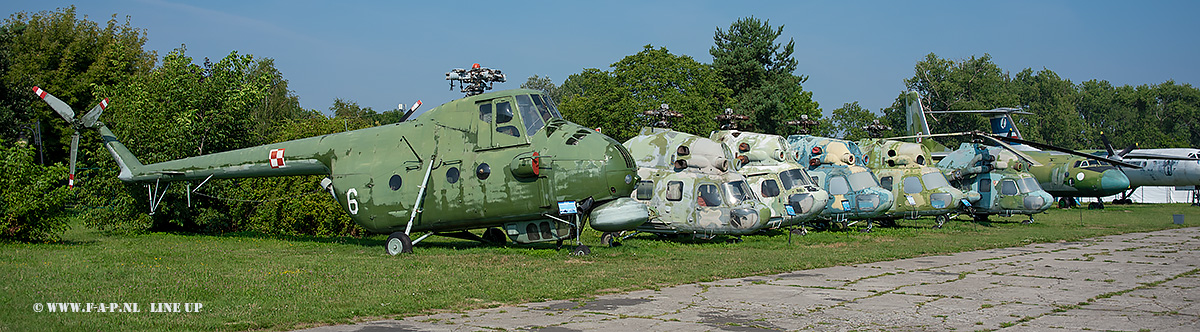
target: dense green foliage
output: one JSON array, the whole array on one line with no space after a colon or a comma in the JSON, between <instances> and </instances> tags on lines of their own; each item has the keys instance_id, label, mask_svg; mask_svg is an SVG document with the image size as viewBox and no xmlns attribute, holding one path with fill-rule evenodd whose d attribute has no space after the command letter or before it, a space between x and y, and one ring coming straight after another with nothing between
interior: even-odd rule
<instances>
[{"instance_id":1,"label":"dense green foliage","mask_svg":"<svg viewBox=\"0 0 1200 332\"><path fill-rule=\"evenodd\" d=\"M602 128L602 132L622 142L637 135L641 127L651 124L656 118L644 116L642 112L659 108L661 104L668 104L671 110L684 114L682 118L670 119L673 129L685 132L705 134L717 128L715 117L718 110L728 103L730 92L719 81L715 71L710 66L699 63L687 55L673 55L665 48L646 45L641 52L628 56L613 64L611 72L590 68L579 74L571 75L563 85L564 100L560 101L560 109L568 120L588 126Z\"/></svg>"},{"instance_id":2,"label":"dense green foliage","mask_svg":"<svg viewBox=\"0 0 1200 332\"><path fill-rule=\"evenodd\" d=\"M798 120L803 114L815 119L822 116L818 104L812 100L812 93L803 90L802 86L807 80L807 76L794 75L798 62L793 57L794 41L790 39L785 46L775 41L783 32L783 26L774 29L767 21L749 17L737 20L726 30L717 29L713 37L715 44L710 50L713 60L713 68L719 74L723 84L732 91L734 101L732 108L740 113L750 116L751 129L759 132L784 135L796 133L799 128L785 123L790 120Z\"/></svg>"},{"instance_id":3,"label":"dense green foliage","mask_svg":"<svg viewBox=\"0 0 1200 332\"><path fill-rule=\"evenodd\" d=\"M1035 72L1028 68L1012 75L995 65L989 55L956 61L930 54L915 65L913 77L905 80L906 87L921 93L924 105L933 110L959 110L1019 107L1034 114L1013 117L1026 139L1077 149L1104 147L1099 135L1104 132L1118 149L1135 144L1143 148L1184 147L1200 147L1200 90L1188 84L1180 85L1171 80L1157 85L1126 86L1116 87L1104 80L1091 80L1076 84L1047 69ZM954 132L989 129L986 117L971 115L940 115L930 123L935 132ZM893 127L893 134L905 136L904 97L902 93L890 108L884 110L884 122Z\"/></svg>"},{"instance_id":4,"label":"dense green foliage","mask_svg":"<svg viewBox=\"0 0 1200 332\"><path fill-rule=\"evenodd\" d=\"M66 167L59 163L49 166L42 166L36 163L33 150L22 143L14 145L4 140L0 139L0 182L0 225L0 239L13 239L23 241L55 240L67 227L68 214L63 207L71 195L68 188L63 185L62 175L66 173Z\"/></svg>"}]
</instances>

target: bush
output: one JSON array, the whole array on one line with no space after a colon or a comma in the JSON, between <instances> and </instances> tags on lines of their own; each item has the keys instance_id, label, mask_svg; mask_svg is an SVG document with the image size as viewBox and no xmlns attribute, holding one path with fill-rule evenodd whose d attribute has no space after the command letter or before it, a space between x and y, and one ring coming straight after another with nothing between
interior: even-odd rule
<instances>
[{"instance_id":1,"label":"bush","mask_svg":"<svg viewBox=\"0 0 1200 332\"><path fill-rule=\"evenodd\" d=\"M3 188L0 201L0 210L3 214L0 218L0 237L20 241L46 241L57 240L60 234L67 229L68 215L64 207L70 196L70 189L64 186L67 172L67 168L61 164L46 166L34 164L34 150L23 143L11 144L0 140L0 170L0 188Z\"/></svg>"}]
</instances>

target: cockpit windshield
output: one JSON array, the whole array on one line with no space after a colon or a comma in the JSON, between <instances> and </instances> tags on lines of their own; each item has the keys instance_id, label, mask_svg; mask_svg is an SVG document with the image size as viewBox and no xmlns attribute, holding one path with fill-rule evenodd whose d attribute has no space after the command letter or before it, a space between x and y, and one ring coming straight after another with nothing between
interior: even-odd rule
<instances>
[{"instance_id":1,"label":"cockpit windshield","mask_svg":"<svg viewBox=\"0 0 1200 332\"><path fill-rule=\"evenodd\" d=\"M951 186L950 185L944 175L940 172L932 172L921 175L926 188L929 189L947 187Z\"/></svg>"},{"instance_id":2,"label":"cockpit windshield","mask_svg":"<svg viewBox=\"0 0 1200 332\"><path fill-rule=\"evenodd\" d=\"M868 170L863 170L858 172L853 173L848 177L849 183L853 191L859 191L874 187L879 187L879 184L873 173Z\"/></svg>"},{"instance_id":3,"label":"cockpit windshield","mask_svg":"<svg viewBox=\"0 0 1200 332\"><path fill-rule=\"evenodd\" d=\"M785 190L789 190L797 186L805 186L810 184L808 174L802 169L796 168L779 173L779 176Z\"/></svg>"},{"instance_id":4,"label":"cockpit windshield","mask_svg":"<svg viewBox=\"0 0 1200 332\"><path fill-rule=\"evenodd\" d=\"M533 94L531 95L517 95L516 97L519 110L526 129L527 136L533 136L553 118L560 118L562 117L549 99L539 94Z\"/></svg>"},{"instance_id":5,"label":"cockpit windshield","mask_svg":"<svg viewBox=\"0 0 1200 332\"><path fill-rule=\"evenodd\" d=\"M1030 192L1042 190L1036 178L1032 177L1024 177L1020 187L1021 193L1030 193Z\"/></svg>"},{"instance_id":6,"label":"cockpit windshield","mask_svg":"<svg viewBox=\"0 0 1200 332\"><path fill-rule=\"evenodd\" d=\"M747 183L744 181L732 181L724 184L728 197L727 199L730 205L735 205L739 204L743 201L749 199L749 194L750 190Z\"/></svg>"}]
</instances>

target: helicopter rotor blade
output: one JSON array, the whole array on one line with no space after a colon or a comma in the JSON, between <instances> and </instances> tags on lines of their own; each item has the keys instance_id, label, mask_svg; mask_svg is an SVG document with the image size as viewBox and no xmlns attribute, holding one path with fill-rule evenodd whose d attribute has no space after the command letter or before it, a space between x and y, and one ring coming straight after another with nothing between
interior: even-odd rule
<instances>
[{"instance_id":1,"label":"helicopter rotor blade","mask_svg":"<svg viewBox=\"0 0 1200 332\"><path fill-rule=\"evenodd\" d=\"M35 86L32 89L38 97L42 99L47 103L61 116L70 123L74 123L75 117L75 113L67 104L39 87Z\"/></svg>"},{"instance_id":2,"label":"helicopter rotor blade","mask_svg":"<svg viewBox=\"0 0 1200 332\"><path fill-rule=\"evenodd\" d=\"M74 135L72 136L69 165L70 169L68 185L73 188L76 172L76 159L80 134L78 131L75 131Z\"/></svg>"},{"instance_id":3,"label":"helicopter rotor blade","mask_svg":"<svg viewBox=\"0 0 1200 332\"><path fill-rule=\"evenodd\" d=\"M1019 150L1014 149L1011 145L999 140L997 137L1007 137L1005 136L995 136L988 134L980 132L974 132L973 135L979 137L989 140L1003 148L1013 153L1022 159L1034 166L1039 167L1044 165L1038 162L1028 155Z\"/></svg>"},{"instance_id":4,"label":"helicopter rotor blade","mask_svg":"<svg viewBox=\"0 0 1200 332\"><path fill-rule=\"evenodd\" d=\"M1107 153L1107 157L1120 156L1124 155L1123 154L1117 155L1114 151L1110 141L1106 135L1102 132L1099 134L1104 145L1105 149Z\"/></svg>"},{"instance_id":5,"label":"helicopter rotor blade","mask_svg":"<svg viewBox=\"0 0 1200 332\"><path fill-rule=\"evenodd\" d=\"M1012 142L1032 146L1040 149L1049 150L1070 154L1090 159L1098 160L1110 163L1116 165L1138 169L1143 168L1137 165L1110 158L1094 155L1084 153L1051 145L1011 137L1001 136L993 136L993 138L1008 142Z\"/></svg>"},{"instance_id":6,"label":"helicopter rotor blade","mask_svg":"<svg viewBox=\"0 0 1200 332\"><path fill-rule=\"evenodd\" d=\"M83 115L80 119L84 128L92 128L98 120L101 114L107 107L109 103L109 99L104 98L101 102L94 107L88 112Z\"/></svg>"}]
</instances>

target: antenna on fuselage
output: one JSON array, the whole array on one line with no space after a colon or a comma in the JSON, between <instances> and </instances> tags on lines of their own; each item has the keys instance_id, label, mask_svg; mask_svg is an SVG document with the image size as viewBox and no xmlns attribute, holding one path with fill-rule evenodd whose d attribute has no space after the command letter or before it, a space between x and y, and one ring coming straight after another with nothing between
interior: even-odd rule
<instances>
[{"instance_id":1,"label":"antenna on fuselage","mask_svg":"<svg viewBox=\"0 0 1200 332\"><path fill-rule=\"evenodd\" d=\"M506 82L506 77L500 70L481 67L479 63L475 63L470 70L460 68L456 68L446 73L446 80L450 80L450 89L454 90L455 81L459 82L461 92L465 93L467 97L484 93L484 91L492 89L494 82Z\"/></svg>"}]
</instances>

